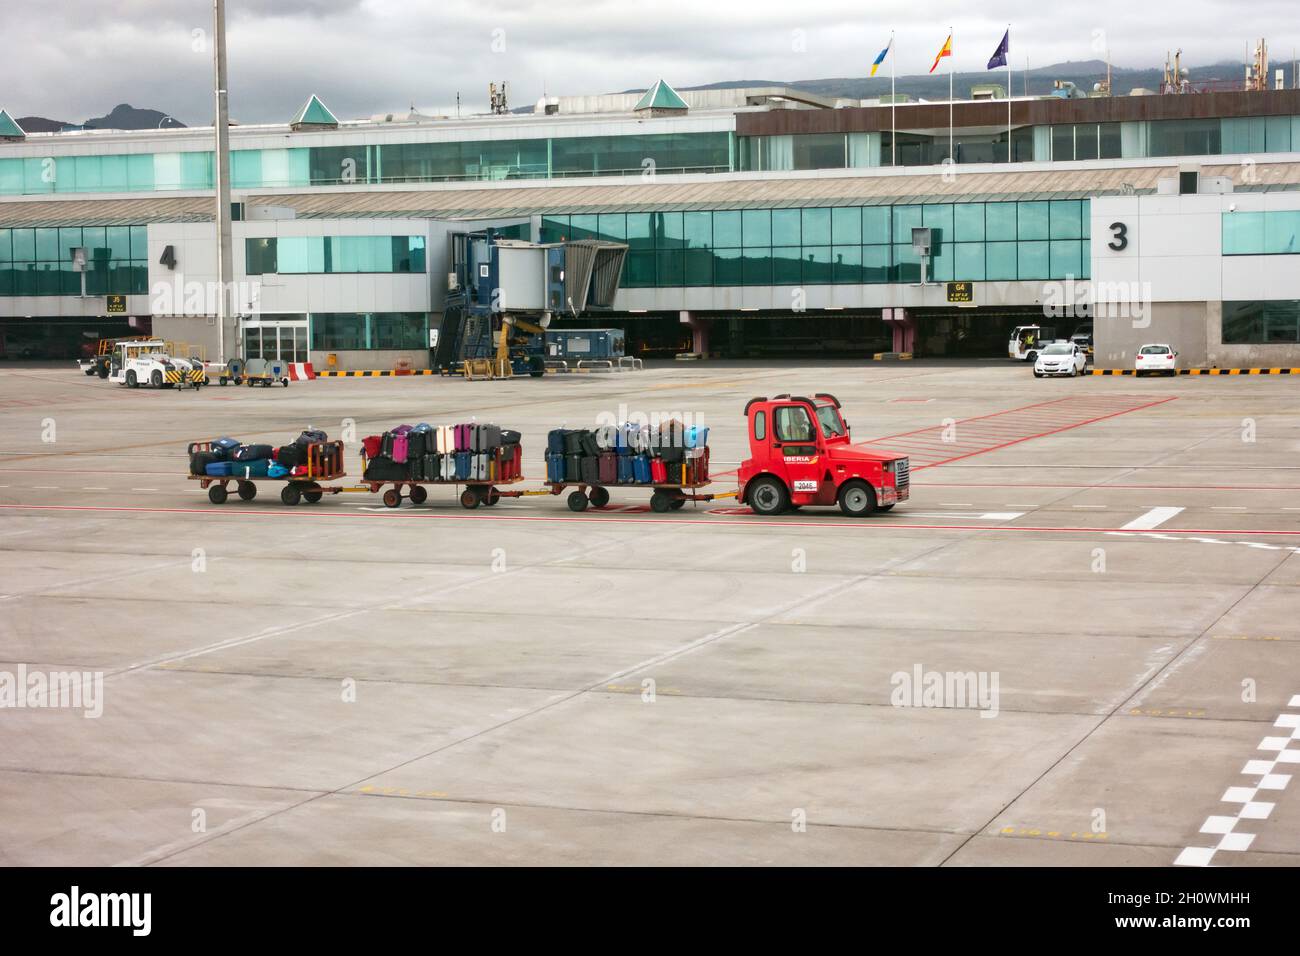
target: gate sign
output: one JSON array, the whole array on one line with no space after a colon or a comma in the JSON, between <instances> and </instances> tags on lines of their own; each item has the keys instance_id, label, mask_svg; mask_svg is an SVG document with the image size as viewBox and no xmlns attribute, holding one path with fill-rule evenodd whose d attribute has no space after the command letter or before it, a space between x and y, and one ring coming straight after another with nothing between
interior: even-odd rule
<instances>
[{"instance_id":1,"label":"gate sign","mask_svg":"<svg viewBox=\"0 0 1300 956\"><path fill-rule=\"evenodd\" d=\"M106 295L106 314L125 314L127 310L126 307L126 295Z\"/></svg>"},{"instance_id":2,"label":"gate sign","mask_svg":"<svg viewBox=\"0 0 1300 956\"><path fill-rule=\"evenodd\" d=\"M954 281L946 283L946 300L950 303L973 303L973 283L968 281Z\"/></svg>"}]
</instances>

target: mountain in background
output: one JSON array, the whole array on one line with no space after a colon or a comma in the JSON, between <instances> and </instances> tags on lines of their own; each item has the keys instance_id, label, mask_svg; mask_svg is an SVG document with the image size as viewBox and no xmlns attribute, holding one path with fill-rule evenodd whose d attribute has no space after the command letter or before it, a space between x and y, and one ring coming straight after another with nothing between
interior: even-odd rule
<instances>
[{"instance_id":1,"label":"mountain in background","mask_svg":"<svg viewBox=\"0 0 1300 956\"><path fill-rule=\"evenodd\" d=\"M164 128L181 128L185 125L169 115L153 109L138 109L126 104L119 104L105 116L91 118L80 124L34 116L21 117L16 120L25 132L32 133L55 132L69 128L136 130Z\"/></svg>"},{"instance_id":2,"label":"mountain in background","mask_svg":"<svg viewBox=\"0 0 1300 956\"><path fill-rule=\"evenodd\" d=\"M861 76L788 81L774 80L738 80L680 87L680 91L769 86L785 86L824 96L854 99L872 99L890 94L891 79L886 71L873 78ZM1085 94L1106 79L1106 63L1100 60L1074 61L1025 70L1012 60L1013 96L1040 96L1052 93L1054 80L1072 81ZM1193 91L1242 89L1245 64L1226 62L1189 68L1188 78ZM947 100L950 77L941 69L934 74L900 75L895 80L897 93L910 95L914 100ZM1115 95L1127 95L1134 87L1158 91L1163 79L1163 68L1135 69L1112 67L1112 89ZM953 90L957 99L967 98L972 85L991 83L1006 85L1007 70L1001 69L954 73Z\"/></svg>"}]
</instances>

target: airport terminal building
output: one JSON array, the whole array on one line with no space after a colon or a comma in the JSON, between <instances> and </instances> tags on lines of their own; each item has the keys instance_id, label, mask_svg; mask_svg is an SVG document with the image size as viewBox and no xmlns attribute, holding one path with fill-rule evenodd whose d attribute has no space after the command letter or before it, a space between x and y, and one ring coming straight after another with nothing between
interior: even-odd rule
<instances>
[{"instance_id":1,"label":"airport terminal building","mask_svg":"<svg viewBox=\"0 0 1300 956\"><path fill-rule=\"evenodd\" d=\"M1011 327L1038 322L1063 336L1094 320L1097 367L1131 367L1134 350L1144 342L1171 342L1186 366L1300 366L1300 89L1134 96L1018 98L1007 100L973 100L948 103L861 104L779 87L677 93L660 81L643 94L551 98L527 113L448 118L401 114L341 122L314 96L287 125L231 127L235 292L244 357L273 357L345 368L427 367L447 288L449 233L490 228L537 242L599 237L628 245L620 292L611 313L556 322L626 328L629 351L649 356L691 351L734 357L852 356L900 350L920 356L1004 356ZM137 331L217 348L210 289L217 277L211 128L26 134L8 112L0 112L0 356L71 357L82 342ZM930 229L928 256L915 247L913 229Z\"/></svg>"}]
</instances>

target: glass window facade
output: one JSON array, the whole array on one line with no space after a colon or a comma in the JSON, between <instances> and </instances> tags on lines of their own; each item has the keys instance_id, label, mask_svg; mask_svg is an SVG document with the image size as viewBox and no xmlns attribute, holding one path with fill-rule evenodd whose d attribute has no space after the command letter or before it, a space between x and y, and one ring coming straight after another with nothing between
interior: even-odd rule
<instances>
[{"instance_id":1,"label":"glass window facade","mask_svg":"<svg viewBox=\"0 0 1300 956\"><path fill-rule=\"evenodd\" d=\"M1232 212L1222 214L1222 254L1226 256L1233 255L1291 255L1300 254L1300 211L1268 211L1264 212Z\"/></svg>"},{"instance_id":2,"label":"glass window facade","mask_svg":"<svg viewBox=\"0 0 1300 956\"><path fill-rule=\"evenodd\" d=\"M311 334L311 348L317 350L411 350L428 348L428 316L424 313L315 313L310 316Z\"/></svg>"},{"instance_id":3,"label":"glass window facade","mask_svg":"<svg viewBox=\"0 0 1300 956\"><path fill-rule=\"evenodd\" d=\"M1224 301L1223 305L1221 341L1225 344L1300 344L1300 300L1273 300L1269 301Z\"/></svg>"},{"instance_id":4,"label":"glass window facade","mask_svg":"<svg viewBox=\"0 0 1300 956\"><path fill-rule=\"evenodd\" d=\"M620 240L625 229L630 247L622 282L628 289L649 287L900 283L920 280L920 261L911 247L911 227L927 226L934 230L930 277L936 281L1087 278L1089 265L1087 200L795 208L639 213L613 216L561 215L543 217L541 228L542 241L590 238Z\"/></svg>"},{"instance_id":5,"label":"glass window facade","mask_svg":"<svg viewBox=\"0 0 1300 956\"><path fill-rule=\"evenodd\" d=\"M246 266L246 275L277 274L414 273L425 273L425 236L336 236L332 237L303 237L249 238L245 240Z\"/></svg>"},{"instance_id":6,"label":"glass window facade","mask_svg":"<svg viewBox=\"0 0 1300 956\"><path fill-rule=\"evenodd\" d=\"M0 296L53 296L82 294L81 274L73 270L70 249L78 247L86 248L86 294L97 296L111 294L148 294L148 259L145 226L96 226L64 228L0 228Z\"/></svg>"}]
</instances>

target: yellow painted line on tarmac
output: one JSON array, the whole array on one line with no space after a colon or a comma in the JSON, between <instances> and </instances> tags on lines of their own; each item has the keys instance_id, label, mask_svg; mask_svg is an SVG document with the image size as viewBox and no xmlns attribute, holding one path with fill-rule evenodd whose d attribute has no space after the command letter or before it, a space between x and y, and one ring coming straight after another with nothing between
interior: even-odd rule
<instances>
[{"instance_id":1,"label":"yellow painted line on tarmac","mask_svg":"<svg viewBox=\"0 0 1300 956\"><path fill-rule=\"evenodd\" d=\"M1126 712L1132 716L1177 717L1183 718L1190 717L1206 717L1206 710L1165 709L1161 708L1132 708Z\"/></svg>"},{"instance_id":2,"label":"yellow painted line on tarmac","mask_svg":"<svg viewBox=\"0 0 1300 956\"><path fill-rule=\"evenodd\" d=\"M359 788L354 792L377 796L395 796L413 798L423 798L427 799L446 798L450 796L447 792L428 790L413 791L404 788L382 787L369 785Z\"/></svg>"},{"instance_id":3,"label":"yellow painted line on tarmac","mask_svg":"<svg viewBox=\"0 0 1300 956\"><path fill-rule=\"evenodd\" d=\"M1219 640L1253 641L1280 642L1283 640L1281 637L1272 635L1213 635L1212 639Z\"/></svg>"},{"instance_id":4,"label":"yellow painted line on tarmac","mask_svg":"<svg viewBox=\"0 0 1300 956\"><path fill-rule=\"evenodd\" d=\"M1096 833L1089 831L1067 831L1040 827L1007 826L998 829L997 834L1003 836L1043 838L1073 840L1105 841L1110 835L1104 831Z\"/></svg>"}]
</instances>

